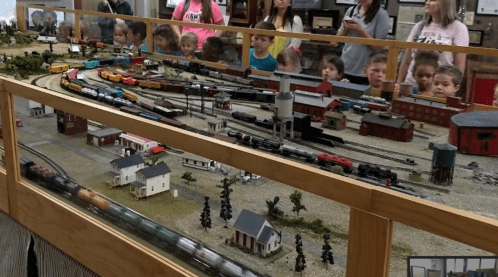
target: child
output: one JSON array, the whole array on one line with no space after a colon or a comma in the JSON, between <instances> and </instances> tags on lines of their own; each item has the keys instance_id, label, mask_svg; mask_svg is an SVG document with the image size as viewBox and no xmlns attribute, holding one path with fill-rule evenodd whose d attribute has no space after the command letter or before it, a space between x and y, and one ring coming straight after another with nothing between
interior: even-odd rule
<instances>
[{"instance_id":1,"label":"child","mask_svg":"<svg viewBox=\"0 0 498 277\"><path fill-rule=\"evenodd\" d=\"M126 24L121 24L116 24L114 27L114 34L113 32L114 38L114 45L127 46L127 38L128 30Z\"/></svg>"},{"instance_id":2,"label":"child","mask_svg":"<svg viewBox=\"0 0 498 277\"><path fill-rule=\"evenodd\" d=\"M188 32L188 33L183 34L180 39L180 45L182 54L183 53L184 57L191 58L196 58L194 54L195 52L198 48L198 38L196 34L192 32Z\"/></svg>"},{"instance_id":3,"label":"child","mask_svg":"<svg viewBox=\"0 0 498 277\"><path fill-rule=\"evenodd\" d=\"M344 74L344 63L341 58L333 54L329 54L324 56L320 64L320 68L319 71L321 72L321 76L326 79L329 80L334 80L346 82L350 82L348 81L350 80L343 78Z\"/></svg>"},{"instance_id":4,"label":"child","mask_svg":"<svg viewBox=\"0 0 498 277\"><path fill-rule=\"evenodd\" d=\"M131 49L139 49L144 52L147 52L148 50L147 46L144 42L147 33L146 30L146 24L145 22L137 21L133 21L129 23L128 24L128 33L127 35L128 39L128 43L131 44Z\"/></svg>"},{"instance_id":5,"label":"child","mask_svg":"<svg viewBox=\"0 0 498 277\"><path fill-rule=\"evenodd\" d=\"M206 40L203 44L203 48L201 53L200 54L200 58L203 60L214 62L218 62L223 59L222 58L224 50L223 47L223 41L218 37L210 37L206 39Z\"/></svg>"},{"instance_id":6,"label":"child","mask_svg":"<svg viewBox=\"0 0 498 277\"><path fill-rule=\"evenodd\" d=\"M277 62L275 58L268 52L269 47L273 44L274 36L254 35L252 38L253 46L254 48L250 49L250 65L252 69L264 70L269 71L275 71L277 67ZM259 21L255 26L256 29L272 30L275 31L275 26L271 22Z\"/></svg>"},{"instance_id":7,"label":"child","mask_svg":"<svg viewBox=\"0 0 498 277\"><path fill-rule=\"evenodd\" d=\"M278 70L287 72L300 73L301 71L301 67L299 54L293 49L291 48L284 48L277 56Z\"/></svg>"},{"instance_id":8,"label":"child","mask_svg":"<svg viewBox=\"0 0 498 277\"><path fill-rule=\"evenodd\" d=\"M179 49L175 39L175 34L171 26L166 24L161 24L154 32L154 36L155 44L158 48L157 53L179 55Z\"/></svg>"},{"instance_id":9,"label":"child","mask_svg":"<svg viewBox=\"0 0 498 277\"><path fill-rule=\"evenodd\" d=\"M462 80L462 74L460 70L454 64L449 66L441 66L436 69L433 79L433 96L438 97L443 97L454 96L460 88L460 84Z\"/></svg>"},{"instance_id":10,"label":"child","mask_svg":"<svg viewBox=\"0 0 498 277\"><path fill-rule=\"evenodd\" d=\"M415 57L415 61L413 71L413 76L416 82L417 86L413 88L413 94L426 95L432 95L433 78L435 71L438 66L439 55L434 52L422 51L418 51Z\"/></svg>"},{"instance_id":11,"label":"child","mask_svg":"<svg viewBox=\"0 0 498 277\"><path fill-rule=\"evenodd\" d=\"M369 55L364 70L369 82L370 87L373 88L380 89L382 82L385 81L387 66L387 55L381 52L374 52Z\"/></svg>"}]
</instances>

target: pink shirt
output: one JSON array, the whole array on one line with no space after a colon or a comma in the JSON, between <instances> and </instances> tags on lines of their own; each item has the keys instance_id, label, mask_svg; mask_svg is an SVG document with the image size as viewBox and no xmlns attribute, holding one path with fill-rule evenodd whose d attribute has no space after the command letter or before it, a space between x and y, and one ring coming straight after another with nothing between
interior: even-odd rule
<instances>
[{"instance_id":1,"label":"pink shirt","mask_svg":"<svg viewBox=\"0 0 498 277\"><path fill-rule=\"evenodd\" d=\"M428 26L424 26L417 41L416 42L448 45L469 46L469 36L467 26L457 20L455 20L444 28L439 24L432 22ZM438 62L439 66L444 65L454 65L454 54L451 52L445 52L439 51L439 60ZM417 85L412 75L413 69L415 63L414 59L417 49L412 49L412 59L405 81L413 85ZM418 22L412 29L407 41L412 42L415 35L419 27L422 22Z\"/></svg>"},{"instance_id":2,"label":"pink shirt","mask_svg":"<svg viewBox=\"0 0 498 277\"><path fill-rule=\"evenodd\" d=\"M180 19L183 12L184 3L185 1L180 2L175 9L173 13L173 18L180 21L198 23L203 23L200 19L202 11L202 3L195 0L190 0L189 6L182 19ZM188 27L183 27L182 34L192 32L196 34L198 38L198 48L202 50L202 45L207 38L215 35L215 30L202 28ZM223 20L223 16L219 7L213 0L212 2L212 16L213 24L217 23Z\"/></svg>"}]
</instances>

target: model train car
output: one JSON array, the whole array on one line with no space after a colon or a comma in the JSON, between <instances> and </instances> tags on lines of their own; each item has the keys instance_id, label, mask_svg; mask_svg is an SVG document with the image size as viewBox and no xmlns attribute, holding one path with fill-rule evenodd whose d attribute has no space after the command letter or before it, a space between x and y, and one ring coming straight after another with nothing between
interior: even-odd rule
<instances>
[{"instance_id":1,"label":"model train car","mask_svg":"<svg viewBox=\"0 0 498 277\"><path fill-rule=\"evenodd\" d=\"M233 118L245 121L252 123L255 123L257 119L258 118L254 115L249 114L241 112L236 111L231 113Z\"/></svg>"},{"instance_id":2,"label":"model train car","mask_svg":"<svg viewBox=\"0 0 498 277\"><path fill-rule=\"evenodd\" d=\"M380 168L376 166L372 166L368 164L360 164L358 167L358 176L363 177L372 177L383 180L388 179L390 179L391 183L393 183L393 184L398 182L397 175L397 174L392 172L391 170L385 169L385 170Z\"/></svg>"},{"instance_id":3,"label":"model train car","mask_svg":"<svg viewBox=\"0 0 498 277\"><path fill-rule=\"evenodd\" d=\"M20 161L22 176L48 189L64 195L73 201L77 203L93 210L100 216L111 221L141 237L143 237L154 243L158 246L167 250L172 251L189 262L211 274L216 274L220 273L224 276L237 277L237 276L250 277L258 276L244 266L236 264L220 255L214 251L200 244L178 234L140 215L128 208L107 200L101 197L96 193L82 187L76 183L45 169L31 161L21 157Z\"/></svg>"}]
</instances>

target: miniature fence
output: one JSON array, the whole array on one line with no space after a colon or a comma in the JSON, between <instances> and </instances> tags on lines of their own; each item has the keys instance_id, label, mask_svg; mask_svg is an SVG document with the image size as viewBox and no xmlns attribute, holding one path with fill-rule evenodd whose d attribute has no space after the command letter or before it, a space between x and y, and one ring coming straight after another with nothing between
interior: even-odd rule
<instances>
[{"instance_id":1,"label":"miniature fence","mask_svg":"<svg viewBox=\"0 0 498 277\"><path fill-rule=\"evenodd\" d=\"M0 209L101 276L196 276L190 272L101 222L44 191L23 181L20 176L19 155L14 106L14 95L33 100L58 109L126 131L134 133L183 150L215 160L324 197L351 207L348 243L347 277L388 277L393 231L393 222L397 222L498 254L498 221L382 188L371 186L358 181L277 157L203 136L180 129L133 116L116 110L53 92L21 82L0 77L0 100L5 153L5 170L0 169ZM201 25L210 28L244 33L244 53L248 55L250 35L256 33L304 38L334 42L350 42L389 47L389 78L395 78L398 51L402 47L411 47L430 50L441 50L498 56L498 49L489 49L419 44L390 41L304 34L290 34L240 28L209 25ZM76 26L80 14L94 15L147 21L150 28L153 22L195 26L200 24L105 14L92 12L43 7L43 9L77 13ZM20 30L24 28L24 7L41 8L38 6L21 5L17 7Z\"/></svg>"}]
</instances>

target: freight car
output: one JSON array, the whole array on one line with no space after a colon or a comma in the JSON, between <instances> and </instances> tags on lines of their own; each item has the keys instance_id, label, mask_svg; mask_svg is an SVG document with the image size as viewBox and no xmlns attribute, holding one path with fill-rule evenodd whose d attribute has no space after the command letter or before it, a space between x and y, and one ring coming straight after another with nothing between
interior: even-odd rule
<instances>
[{"instance_id":1,"label":"freight car","mask_svg":"<svg viewBox=\"0 0 498 277\"><path fill-rule=\"evenodd\" d=\"M372 166L368 164L360 164L358 167L358 176L363 177L374 177L382 180L389 179L393 184L398 182L397 175L397 174L388 169L384 170L377 166Z\"/></svg>"},{"instance_id":2,"label":"freight car","mask_svg":"<svg viewBox=\"0 0 498 277\"><path fill-rule=\"evenodd\" d=\"M56 73L60 73L68 70L69 69L69 65L65 64L61 65L52 65L49 70L50 73L54 74Z\"/></svg>"},{"instance_id":3,"label":"freight car","mask_svg":"<svg viewBox=\"0 0 498 277\"><path fill-rule=\"evenodd\" d=\"M287 156L292 156L310 162L314 162L316 159L316 154L311 151L306 150L299 148L286 145L283 145L281 148L282 155Z\"/></svg>"},{"instance_id":4,"label":"freight car","mask_svg":"<svg viewBox=\"0 0 498 277\"><path fill-rule=\"evenodd\" d=\"M93 211L98 215L153 243L160 248L173 252L187 261L210 274L215 274L220 273L224 276L235 277L254 277L258 276L242 265L237 265L210 249L200 244L182 236L155 222L148 219L128 208L103 198L95 192L88 190L74 182L45 169L31 161L21 157L20 161L21 175L31 181L50 190L63 195L75 203Z\"/></svg>"},{"instance_id":5,"label":"freight car","mask_svg":"<svg viewBox=\"0 0 498 277\"><path fill-rule=\"evenodd\" d=\"M255 123L257 119L258 118L254 115L249 114L241 112L236 111L231 113L233 118L249 122L250 123Z\"/></svg>"},{"instance_id":6,"label":"freight car","mask_svg":"<svg viewBox=\"0 0 498 277\"><path fill-rule=\"evenodd\" d=\"M351 173L353 170L353 163L349 160L345 158L341 158L334 155L331 155L326 153L322 153L318 155L317 154L317 158L318 164L323 165L336 165L341 166L346 173Z\"/></svg>"}]
</instances>

